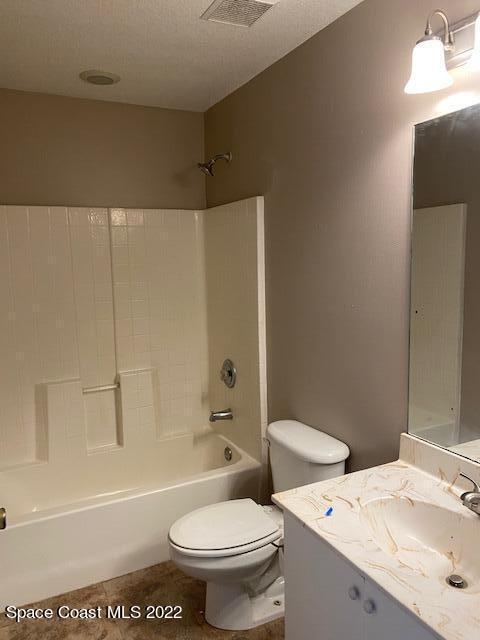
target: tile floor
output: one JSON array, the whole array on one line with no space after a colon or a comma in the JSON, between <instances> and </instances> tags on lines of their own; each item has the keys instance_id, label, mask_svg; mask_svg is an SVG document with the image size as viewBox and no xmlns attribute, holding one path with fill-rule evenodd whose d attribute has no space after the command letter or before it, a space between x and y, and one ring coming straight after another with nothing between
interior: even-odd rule
<instances>
[{"instance_id":1,"label":"tile floor","mask_svg":"<svg viewBox=\"0 0 480 640\"><path fill-rule=\"evenodd\" d=\"M148 620L144 618L118 621L105 619L93 620L38 620L16 623L0 615L0 640L210 640L282 640L284 636L283 619L250 631L232 632L221 631L210 626L204 620L203 611L205 595L205 584L187 577L176 569L172 563L168 562L38 603L34 607L55 609L64 604L72 608L87 608L100 607L105 611L107 606L123 605L127 608L136 604L144 608L151 604L175 604L183 607L183 618L179 620Z\"/></svg>"}]
</instances>

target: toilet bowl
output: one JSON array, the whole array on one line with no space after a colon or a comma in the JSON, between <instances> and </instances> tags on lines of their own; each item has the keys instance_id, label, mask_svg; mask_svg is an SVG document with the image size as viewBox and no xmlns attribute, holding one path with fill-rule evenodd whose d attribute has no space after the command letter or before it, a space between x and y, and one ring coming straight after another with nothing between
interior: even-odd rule
<instances>
[{"instance_id":1,"label":"toilet bowl","mask_svg":"<svg viewBox=\"0 0 480 640\"><path fill-rule=\"evenodd\" d=\"M261 506L247 498L213 504L193 511L175 522L168 533L171 559L186 574L207 583L205 618L212 626L227 630L248 630L284 615L283 540L283 513L273 505ZM267 431L274 487L277 492L344 474L345 461L349 454L348 446L322 432L295 421L280 421L270 424Z\"/></svg>"},{"instance_id":2,"label":"toilet bowl","mask_svg":"<svg viewBox=\"0 0 480 640\"><path fill-rule=\"evenodd\" d=\"M213 504L189 513L174 524L169 533L170 554L174 563L188 575L207 582L207 590L205 616L208 623L221 629L236 630L249 629L272 620L283 614L283 583L280 556L283 532L283 516L279 509L273 506L261 507L250 498Z\"/></svg>"}]
</instances>

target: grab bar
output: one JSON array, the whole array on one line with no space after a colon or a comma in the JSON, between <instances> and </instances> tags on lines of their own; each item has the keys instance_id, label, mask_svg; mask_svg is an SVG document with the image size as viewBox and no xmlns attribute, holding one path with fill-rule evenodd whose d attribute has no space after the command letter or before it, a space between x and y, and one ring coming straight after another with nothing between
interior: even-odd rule
<instances>
[{"instance_id":1,"label":"grab bar","mask_svg":"<svg viewBox=\"0 0 480 640\"><path fill-rule=\"evenodd\" d=\"M120 383L114 383L116 384L107 385L92 387L87 387L82 389L83 394L88 394L107 391L114 390L116 390L120 388Z\"/></svg>"},{"instance_id":2,"label":"grab bar","mask_svg":"<svg viewBox=\"0 0 480 640\"><path fill-rule=\"evenodd\" d=\"M7 525L7 521L6 512L5 508L0 508L0 530L1 530L5 529Z\"/></svg>"}]
</instances>

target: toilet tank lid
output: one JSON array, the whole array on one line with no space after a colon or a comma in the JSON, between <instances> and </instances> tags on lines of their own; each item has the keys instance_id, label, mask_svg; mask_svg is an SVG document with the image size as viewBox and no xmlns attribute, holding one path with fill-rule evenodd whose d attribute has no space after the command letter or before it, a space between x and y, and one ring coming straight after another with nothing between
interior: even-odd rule
<instances>
[{"instance_id":1,"label":"toilet tank lid","mask_svg":"<svg viewBox=\"0 0 480 640\"><path fill-rule=\"evenodd\" d=\"M349 456L350 452L348 446L344 443L323 432L298 421L292 420L283 420L271 423L268 427L267 432L268 439L285 448L298 458L304 461L319 464L335 464L346 460Z\"/></svg>"}]
</instances>

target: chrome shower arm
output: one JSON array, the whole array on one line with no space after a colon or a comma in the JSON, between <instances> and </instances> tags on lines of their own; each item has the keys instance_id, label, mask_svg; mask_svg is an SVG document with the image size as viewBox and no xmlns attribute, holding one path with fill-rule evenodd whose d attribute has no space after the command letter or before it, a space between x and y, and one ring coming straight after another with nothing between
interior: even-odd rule
<instances>
[{"instance_id":1,"label":"chrome shower arm","mask_svg":"<svg viewBox=\"0 0 480 640\"><path fill-rule=\"evenodd\" d=\"M228 153L223 153L215 155L212 159L215 163L216 162L219 160L224 160L228 162L231 162L232 158L232 153L230 152L226 152Z\"/></svg>"}]
</instances>

